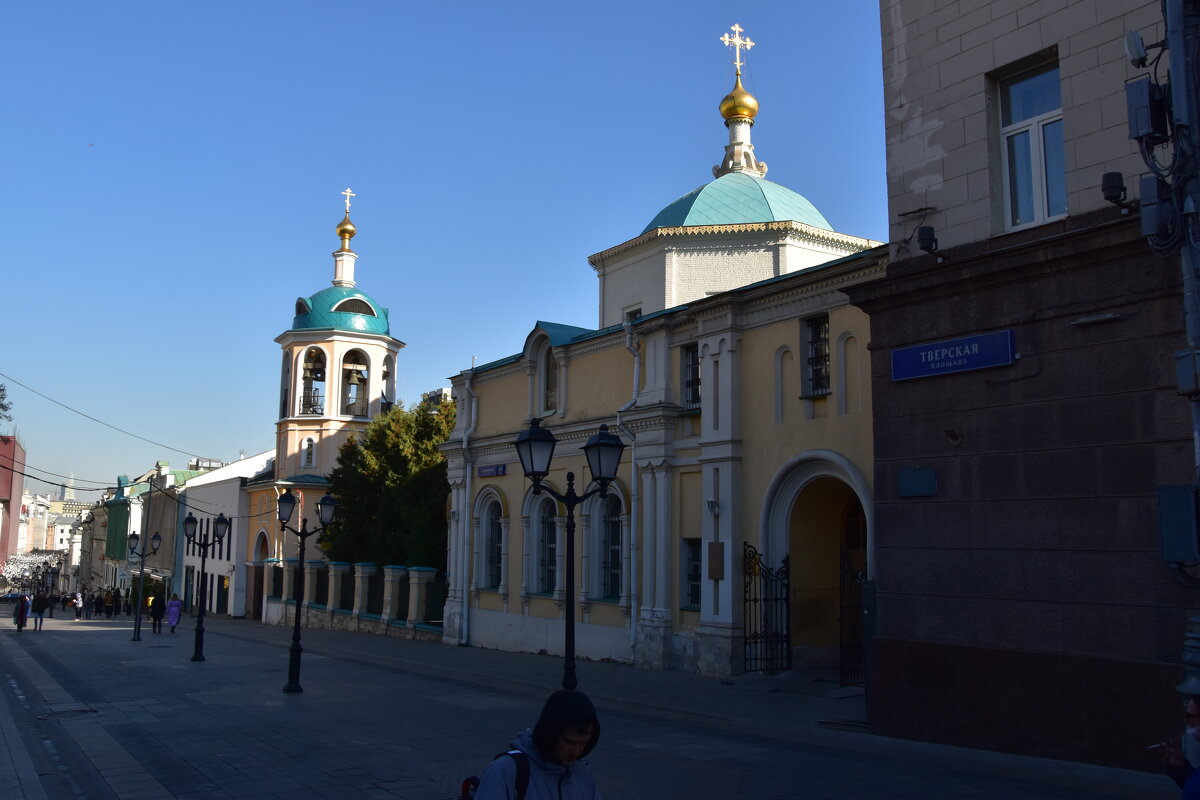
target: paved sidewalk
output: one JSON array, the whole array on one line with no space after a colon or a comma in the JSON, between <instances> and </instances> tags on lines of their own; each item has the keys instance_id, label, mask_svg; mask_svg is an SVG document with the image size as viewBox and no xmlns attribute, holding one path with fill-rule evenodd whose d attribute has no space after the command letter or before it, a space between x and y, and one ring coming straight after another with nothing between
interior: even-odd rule
<instances>
[{"instance_id":1,"label":"paved sidewalk","mask_svg":"<svg viewBox=\"0 0 1200 800\"><path fill-rule=\"evenodd\" d=\"M517 730L532 723L547 693L561 682L562 659L321 630L303 630L302 694L284 695L291 629L222 618L206 618L205 662L192 662L194 620L185 619L175 635L143 632L143 642L131 642L132 621L47 620L41 632L0 626L1 707L13 724L0 726L0 800L59 798L438 798L454 797L461 777L481 771ZM991 799L1170 798L1178 793L1162 776L888 739L864 733L853 724L863 718L862 696L813 673L723 679L639 670L613 663L580 662L579 687L593 698L601 715L603 737L591 760L608 799L616 798L986 798Z\"/></svg>"}]
</instances>

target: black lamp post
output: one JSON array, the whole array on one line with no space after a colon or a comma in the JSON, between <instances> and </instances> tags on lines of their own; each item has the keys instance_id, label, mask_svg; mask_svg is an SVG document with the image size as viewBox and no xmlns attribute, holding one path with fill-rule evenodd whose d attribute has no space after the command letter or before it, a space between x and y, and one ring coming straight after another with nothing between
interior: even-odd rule
<instances>
[{"instance_id":1,"label":"black lamp post","mask_svg":"<svg viewBox=\"0 0 1200 800\"><path fill-rule=\"evenodd\" d=\"M297 499L290 489L278 498L278 516L281 528L297 535L299 540L297 577L293 635L289 659L288 681L283 688L284 693L303 693L299 678L302 648L300 631L301 607L304 595L304 575L303 571L306 539L310 536L324 530L333 520L338 503L329 493L316 503L317 511L321 526L311 530L307 529L307 518L302 518L300 530L288 525L297 504Z\"/></svg>"},{"instance_id":2,"label":"black lamp post","mask_svg":"<svg viewBox=\"0 0 1200 800\"><path fill-rule=\"evenodd\" d=\"M48 605L48 610L52 620L54 616L54 608L57 603L58 580L63 566L62 560L58 560L53 566L47 561L43 562L43 566L46 571L46 590L51 602Z\"/></svg>"},{"instance_id":3,"label":"black lamp post","mask_svg":"<svg viewBox=\"0 0 1200 800\"><path fill-rule=\"evenodd\" d=\"M202 556L200 576L197 624L195 631L195 643L192 661L205 661L203 650L204 630L203 621L207 597L205 568L207 554L210 548L222 540L229 530L231 521L222 513L213 521L211 539L207 531L201 536L196 536L198 522L190 511L183 523L185 535L189 543L199 548Z\"/></svg>"},{"instance_id":4,"label":"black lamp post","mask_svg":"<svg viewBox=\"0 0 1200 800\"><path fill-rule=\"evenodd\" d=\"M145 559L148 554L144 544L141 551L137 550L140 537L135 531L128 538L129 551L132 556L140 559L139 589L133 637L130 641L141 641L140 633L141 627L143 594L144 590L144 579ZM151 547L149 554L156 554L161 544L162 538L157 531L150 540Z\"/></svg>"},{"instance_id":5,"label":"black lamp post","mask_svg":"<svg viewBox=\"0 0 1200 800\"><path fill-rule=\"evenodd\" d=\"M567 491L563 495L541 483L548 474L556 442L555 437L540 425L541 419L533 418L528 429L521 432L515 444L525 476L533 482L533 494L545 492L566 506L565 598L566 602L563 688L569 690L576 689L574 618L574 545L575 527L574 510L578 504L596 494L606 498L609 486L615 478L625 445L617 436L609 433L607 425L601 425L598 433L591 437L583 448L592 477L598 486L578 496L574 488L574 472L567 472Z\"/></svg>"}]
</instances>

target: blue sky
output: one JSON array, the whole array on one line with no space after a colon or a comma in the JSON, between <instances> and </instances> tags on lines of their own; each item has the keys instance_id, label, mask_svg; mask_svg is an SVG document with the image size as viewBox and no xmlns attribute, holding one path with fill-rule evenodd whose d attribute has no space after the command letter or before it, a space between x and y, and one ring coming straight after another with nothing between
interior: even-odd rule
<instances>
[{"instance_id":1,"label":"blue sky","mask_svg":"<svg viewBox=\"0 0 1200 800\"><path fill-rule=\"evenodd\" d=\"M595 327L597 283L586 256L633 238L663 206L709 180L728 138L716 106L733 84L732 54L718 39L736 22L756 44L746 57L745 84L762 104L752 138L771 179L807 196L839 232L883 240L887 233L879 11L872 1L578 3L213 2L23 3L6 7L6 124L0 127L0 217L8 220L0 360L15 418L0 431L19 434L38 473L75 474L78 488L144 471L160 458L183 467L188 453L227 460L273 447L280 349L273 339L290 326L295 299L329 285L344 187L353 188L357 285L390 309L392 334L408 344L398 362L401 400L410 403L467 367L515 353L537 319ZM167 447L134 439L60 407L14 381L98 419Z\"/></svg>"}]
</instances>

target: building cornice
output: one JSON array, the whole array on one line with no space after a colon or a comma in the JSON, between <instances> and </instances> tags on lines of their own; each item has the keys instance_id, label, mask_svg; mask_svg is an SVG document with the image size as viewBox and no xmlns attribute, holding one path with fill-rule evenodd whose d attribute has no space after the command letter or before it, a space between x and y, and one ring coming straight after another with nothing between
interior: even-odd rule
<instances>
[{"instance_id":1,"label":"building cornice","mask_svg":"<svg viewBox=\"0 0 1200 800\"><path fill-rule=\"evenodd\" d=\"M604 267L608 261L631 250L635 250L658 240L672 241L684 237L708 237L735 234L773 234L776 240L770 244L796 243L815 244L843 251L848 254L876 247L883 243L829 230L791 220L769 222L698 226L682 226L654 229L635 238L590 256L588 260L592 267L598 270ZM671 247L679 247L679 244L672 243Z\"/></svg>"}]
</instances>

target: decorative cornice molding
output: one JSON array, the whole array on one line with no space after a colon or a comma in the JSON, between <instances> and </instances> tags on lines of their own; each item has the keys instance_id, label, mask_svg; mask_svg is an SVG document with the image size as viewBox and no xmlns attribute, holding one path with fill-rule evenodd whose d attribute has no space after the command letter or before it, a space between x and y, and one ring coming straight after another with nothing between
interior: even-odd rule
<instances>
[{"instance_id":1,"label":"decorative cornice molding","mask_svg":"<svg viewBox=\"0 0 1200 800\"><path fill-rule=\"evenodd\" d=\"M876 241L828 230L792 220L769 222L698 226L682 226L654 229L625 242L588 257L589 265L599 271L607 261L630 250L635 249L659 239L671 240L680 237L705 237L734 234L774 234L776 238L775 245L786 242L803 243L814 243L841 250L848 254L876 247L883 243ZM668 247L677 248L687 248L686 244L672 242Z\"/></svg>"}]
</instances>

